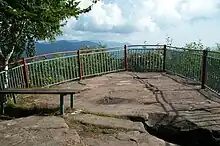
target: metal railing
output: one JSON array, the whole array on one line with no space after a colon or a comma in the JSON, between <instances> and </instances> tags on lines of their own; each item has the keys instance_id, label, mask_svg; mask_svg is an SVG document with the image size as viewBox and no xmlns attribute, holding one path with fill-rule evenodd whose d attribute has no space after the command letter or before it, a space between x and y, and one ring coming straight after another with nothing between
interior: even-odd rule
<instances>
[{"instance_id":1,"label":"metal railing","mask_svg":"<svg viewBox=\"0 0 220 146\"><path fill-rule=\"evenodd\" d=\"M8 74L9 88L25 88L25 84L23 72L23 65L21 65L16 67L15 67L8 70ZM5 71L1 71L3 72L0 72L0 89L4 89L5 73Z\"/></svg>"},{"instance_id":2,"label":"metal railing","mask_svg":"<svg viewBox=\"0 0 220 146\"><path fill-rule=\"evenodd\" d=\"M87 77L99 75L107 73L115 72L124 70L124 53L123 49L119 48L113 48L115 49L97 51L85 52L82 51L81 56L80 54L81 59L82 69L82 77Z\"/></svg>"},{"instance_id":3,"label":"metal railing","mask_svg":"<svg viewBox=\"0 0 220 146\"><path fill-rule=\"evenodd\" d=\"M128 46L128 69L129 71L142 72L159 72L164 71L163 64L164 66L164 47L162 44L161 46L157 45L153 46L155 45L146 46L148 45L130 45L132 46Z\"/></svg>"},{"instance_id":4,"label":"metal railing","mask_svg":"<svg viewBox=\"0 0 220 146\"><path fill-rule=\"evenodd\" d=\"M201 50L192 50L177 48L171 47L167 47L166 54L166 71L174 73L191 79L197 82L200 82L202 79L202 61L203 51Z\"/></svg>"},{"instance_id":5,"label":"metal railing","mask_svg":"<svg viewBox=\"0 0 220 146\"><path fill-rule=\"evenodd\" d=\"M220 93L220 52L208 51L206 62L206 83L205 83L207 86L208 87L219 93Z\"/></svg>"},{"instance_id":6,"label":"metal railing","mask_svg":"<svg viewBox=\"0 0 220 146\"><path fill-rule=\"evenodd\" d=\"M104 74L113 72L124 71L147 72L170 72L193 80L201 84L202 88L207 87L219 93L220 93L220 53L211 51L186 49L163 45L131 45L122 47L114 48L90 50L83 50L63 52L51 53L24 59L19 61L20 65L10 68L8 72L9 78L9 87L17 88L34 87L42 87L49 86L65 82ZM0 72L0 89L3 89L4 85L5 71Z\"/></svg>"}]
</instances>

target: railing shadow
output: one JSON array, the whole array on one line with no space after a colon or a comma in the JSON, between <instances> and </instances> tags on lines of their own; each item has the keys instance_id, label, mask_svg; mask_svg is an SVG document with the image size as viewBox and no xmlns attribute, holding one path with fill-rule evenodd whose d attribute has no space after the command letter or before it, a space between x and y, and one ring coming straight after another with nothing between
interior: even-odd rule
<instances>
[{"instance_id":1,"label":"railing shadow","mask_svg":"<svg viewBox=\"0 0 220 146\"><path fill-rule=\"evenodd\" d=\"M220 103L219 95L217 95L217 94L213 92L208 89L201 89L200 87L198 88L193 88L190 90L196 90L198 92L204 97L208 100L215 102ZM185 86L189 86L187 87L194 85L202 85L200 84L195 82L191 83L189 83L185 78L182 82L167 74L162 74L165 76L176 82L181 84Z\"/></svg>"},{"instance_id":2,"label":"railing shadow","mask_svg":"<svg viewBox=\"0 0 220 146\"><path fill-rule=\"evenodd\" d=\"M146 123L142 118L142 122L145 128L150 134L162 139L166 141L171 143L175 143L182 146L205 146L210 145L215 146L219 146L219 143L217 139L216 141L216 137L220 137L220 136L219 132L214 130L210 131L207 127L202 127L186 119L186 118L179 114L180 111L175 108L165 97L163 93L164 92L160 90L156 87L134 73L129 74L136 80L145 85L145 87L151 91L152 91L155 96L156 100L161 106L165 112L166 114L163 115L158 118L158 114L154 117L149 117L149 119L154 118L156 118L155 120L153 119L153 124ZM214 126L212 123L210 126ZM195 90L197 89L192 89ZM214 132L215 134L212 133Z\"/></svg>"}]
</instances>

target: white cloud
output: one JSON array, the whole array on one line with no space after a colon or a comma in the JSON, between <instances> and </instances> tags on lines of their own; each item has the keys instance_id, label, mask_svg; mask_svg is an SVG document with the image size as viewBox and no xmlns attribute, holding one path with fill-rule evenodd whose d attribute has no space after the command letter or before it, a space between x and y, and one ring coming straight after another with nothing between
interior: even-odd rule
<instances>
[{"instance_id":1,"label":"white cloud","mask_svg":"<svg viewBox=\"0 0 220 146\"><path fill-rule=\"evenodd\" d=\"M79 19L76 24L75 29L77 30L84 31L99 32L108 31L112 31L112 29L121 30L117 28L119 28L126 23L122 15L121 9L119 8L117 4L108 3L106 4L103 2L101 1L96 4L93 7L92 11L86 14L83 14Z\"/></svg>"},{"instance_id":2,"label":"white cloud","mask_svg":"<svg viewBox=\"0 0 220 146\"><path fill-rule=\"evenodd\" d=\"M180 9L181 14L185 17L187 18L200 17L211 17L219 11L218 8L219 0L188 0L189 1L182 2Z\"/></svg>"},{"instance_id":3,"label":"white cloud","mask_svg":"<svg viewBox=\"0 0 220 146\"><path fill-rule=\"evenodd\" d=\"M174 40L180 44L185 42L186 38L191 38L188 40L203 39L211 41L211 37L220 37L220 33L215 35L211 34L210 37L206 37L208 32L214 30L219 32L218 24L220 24L219 20L213 23L214 19L218 20L219 11L219 0L145 0L102 0L94 5L93 9L88 13L81 16L77 21L73 18L69 20L68 24L64 28L64 34L63 38L68 39L89 39L91 38L95 39L119 41L139 42L142 43L146 40L150 43L155 43L159 42L163 43L166 33L174 36ZM85 7L91 4L88 0L84 0L80 7Z\"/></svg>"}]
</instances>

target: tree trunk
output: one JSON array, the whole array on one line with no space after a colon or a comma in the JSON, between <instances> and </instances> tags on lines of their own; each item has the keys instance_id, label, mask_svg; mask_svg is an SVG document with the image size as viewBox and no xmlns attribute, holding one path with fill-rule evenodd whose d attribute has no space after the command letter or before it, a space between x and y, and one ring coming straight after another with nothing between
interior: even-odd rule
<instances>
[{"instance_id":1,"label":"tree trunk","mask_svg":"<svg viewBox=\"0 0 220 146\"><path fill-rule=\"evenodd\" d=\"M8 72L8 66L9 60L5 60L4 64L5 62L4 67L5 65L4 70L4 89L7 89L9 87L9 83Z\"/></svg>"},{"instance_id":2,"label":"tree trunk","mask_svg":"<svg viewBox=\"0 0 220 146\"><path fill-rule=\"evenodd\" d=\"M9 60L5 60L4 65L5 66L4 69L4 75L3 79L5 80L3 80L4 84L3 89L7 89L9 87L9 83L8 70L8 64ZM7 95L3 95L3 97L1 97L0 102L2 103L6 103L7 101Z\"/></svg>"},{"instance_id":3,"label":"tree trunk","mask_svg":"<svg viewBox=\"0 0 220 146\"><path fill-rule=\"evenodd\" d=\"M8 66L9 62L9 61L14 51L14 47L13 47L10 53L5 57L1 51L0 49L0 54L2 57L3 59L4 57L4 77L2 78L4 78L3 82L4 82L3 90L9 88L9 78L8 74L9 64ZM7 99L7 95L3 95L3 97L0 97L0 101L1 105L2 103L6 103L8 100Z\"/></svg>"}]
</instances>

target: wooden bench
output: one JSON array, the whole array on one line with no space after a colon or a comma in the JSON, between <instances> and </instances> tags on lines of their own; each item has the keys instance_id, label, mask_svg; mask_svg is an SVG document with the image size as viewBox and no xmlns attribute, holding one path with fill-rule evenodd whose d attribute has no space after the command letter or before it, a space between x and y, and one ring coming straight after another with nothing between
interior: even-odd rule
<instances>
[{"instance_id":1,"label":"wooden bench","mask_svg":"<svg viewBox=\"0 0 220 146\"><path fill-rule=\"evenodd\" d=\"M14 98L15 96L13 95L17 94L59 94L60 96L60 114L63 115L64 113L64 96L69 94L70 96L70 107L73 108L74 98L74 96L72 95L79 93L84 90L63 89L46 88L37 88L39 89L33 88L18 88L12 89L14 88L8 88L10 89L0 90L0 95L12 94ZM1 107L1 113L4 114L4 104L2 104Z\"/></svg>"}]
</instances>

